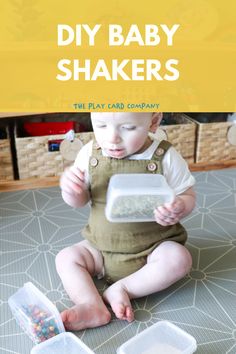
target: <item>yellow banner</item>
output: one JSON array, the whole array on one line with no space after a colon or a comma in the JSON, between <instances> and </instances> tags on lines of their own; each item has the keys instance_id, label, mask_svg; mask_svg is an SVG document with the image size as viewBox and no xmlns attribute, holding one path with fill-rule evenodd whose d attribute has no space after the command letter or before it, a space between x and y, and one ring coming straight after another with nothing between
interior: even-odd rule
<instances>
[{"instance_id":1,"label":"yellow banner","mask_svg":"<svg viewBox=\"0 0 236 354\"><path fill-rule=\"evenodd\" d=\"M67 111L117 111L208 112L236 112L236 77L235 73L236 53L236 28L235 24L236 2L232 0L170 0L166 1L148 0L144 2L121 0L110 0L90 1L72 0L68 1L56 0L10 0L0 2L0 67L1 79L0 112Z\"/></svg>"}]
</instances>

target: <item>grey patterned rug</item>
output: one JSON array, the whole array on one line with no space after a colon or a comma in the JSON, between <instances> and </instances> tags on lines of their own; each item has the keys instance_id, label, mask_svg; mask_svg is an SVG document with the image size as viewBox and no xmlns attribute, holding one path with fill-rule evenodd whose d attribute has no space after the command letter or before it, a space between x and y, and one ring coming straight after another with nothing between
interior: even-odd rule
<instances>
[{"instance_id":1,"label":"grey patterned rug","mask_svg":"<svg viewBox=\"0 0 236 354\"><path fill-rule=\"evenodd\" d=\"M198 345L197 353L236 354L236 169L196 173L197 206L192 214L183 221L188 231L189 237L187 245L193 256L193 270L188 276L166 290L148 297L133 301L136 320L130 324L113 318L112 322L104 327L76 332L76 335L80 338L97 354L115 354L118 346L133 336L159 320L169 320L195 337ZM59 250L80 240L80 232L86 222L89 211L88 207L79 210L71 209L61 200L59 188L0 193L0 311L0 354L12 353L29 354L33 344L22 331L13 318L7 303L8 297L26 282L30 281L38 287L48 298L54 302L59 310L70 307L71 303L63 289L55 269L54 259ZM96 281L98 288L102 290L106 286L103 281Z\"/></svg>"}]
</instances>

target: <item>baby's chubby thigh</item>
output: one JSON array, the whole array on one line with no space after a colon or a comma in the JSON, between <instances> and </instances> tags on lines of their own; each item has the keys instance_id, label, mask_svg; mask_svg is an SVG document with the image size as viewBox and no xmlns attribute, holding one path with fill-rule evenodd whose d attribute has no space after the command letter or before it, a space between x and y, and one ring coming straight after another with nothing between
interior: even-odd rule
<instances>
[{"instance_id":1,"label":"baby's chubby thigh","mask_svg":"<svg viewBox=\"0 0 236 354\"><path fill-rule=\"evenodd\" d=\"M88 271L91 276L98 276L103 273L103 257L101 252L96 248L87 240L84 240L80 242L71 246L65 248L58 253L56 257L56 266L59 273L60 273L60 267L65 272L67 267L68 271L73 264L80 266L84 268Z\"/></svg>"},{"instance_id":2,"label":"baby's chubby thigh","mask_svg":"<svg viewBox=\"0 0 236 354\"><path fill-rule=\"evenodd\" d=\"M159 270L167 271L173 274L178 278L183 276L187 274L190 270L192 265L192 258L190 253L187 248L183 245L177 242L173 241L163 241L152 251L147 258L147 264L156 263L158 266Z\"/></svg>"}]
</instances>

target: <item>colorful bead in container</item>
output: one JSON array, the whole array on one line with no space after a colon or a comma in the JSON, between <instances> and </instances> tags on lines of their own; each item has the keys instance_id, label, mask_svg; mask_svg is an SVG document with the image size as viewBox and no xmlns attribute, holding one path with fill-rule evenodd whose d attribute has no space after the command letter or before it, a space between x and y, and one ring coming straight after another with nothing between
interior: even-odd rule
<instances>
[{"instance_id":1,"label":"colorful bead in container","mask_svg":"<svg viewBox=\"0 0 236 354\"><path fill-rule=\"evenodd\" d=\"M14 294L9 298L8 302L13 314L15 318L18 323L26 333L34 342L36 344L43 342L46 340L51 338L56 335L65 331L61 318L60 314L56 308L43 293L40 292L32 283L28 282Z\"/></svg>"},{"instance_id":2,"label":"colorful bead in container","mask_svg":"<svg viewBox=\"0 0 236 354\"><path fill-rule=\"evenodd\" d=\"M32 333L34 338L33 339L35 338L35 342L39 343L44 341L58 334L59 334L58 326L57 325L56 321L51 315L51 314L41 309L36 305L31 305L28 307L24 307L23 310L28 318L30 322L32 329L31 333Z\"/></svg>"}]
</instances>

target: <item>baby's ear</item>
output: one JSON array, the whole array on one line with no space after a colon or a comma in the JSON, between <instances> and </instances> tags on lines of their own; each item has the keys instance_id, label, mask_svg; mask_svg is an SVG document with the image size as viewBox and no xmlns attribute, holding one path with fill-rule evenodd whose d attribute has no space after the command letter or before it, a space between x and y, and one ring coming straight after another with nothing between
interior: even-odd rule
<instances>
[{"instance_id":1,"label":"baby's ear","mask_svg":"<svg viewBox=\"0 0 236 354\"><path fill-rule=\"evenodd\" d=\"M155 133L163 117L163 113L159 112L154 112L152 116L152 121L150 127L150 132Z\"/></svg>"}]
</instances>

